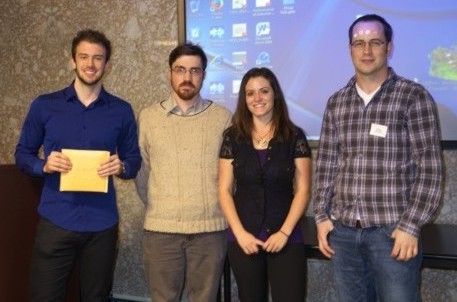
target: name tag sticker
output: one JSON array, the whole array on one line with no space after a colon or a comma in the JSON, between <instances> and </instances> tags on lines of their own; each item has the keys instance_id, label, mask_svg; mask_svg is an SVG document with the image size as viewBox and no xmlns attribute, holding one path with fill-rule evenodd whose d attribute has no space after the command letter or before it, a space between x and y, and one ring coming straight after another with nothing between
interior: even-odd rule
<instances>
[{"instance_id":1,"label":"name tag sticker","mask_svg":"<svg viewBox=\"0 0 457 302\"><path fill-rule=\"evenodd\" d=\"M385 138L387 134L387 130L388 128L387 126L373 123L371 125L370 133L368 134L375 136Z\"/></svg>"}]
</instances>

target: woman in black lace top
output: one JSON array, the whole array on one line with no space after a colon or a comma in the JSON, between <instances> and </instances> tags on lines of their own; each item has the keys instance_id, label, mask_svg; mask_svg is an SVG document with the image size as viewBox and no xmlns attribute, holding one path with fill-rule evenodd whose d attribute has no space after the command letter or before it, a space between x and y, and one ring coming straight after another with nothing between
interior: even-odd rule
<instances>
[{"instance_id":1,"label":"woman in black lace top","mask_svg":"<svg viewBox=\"0 0 457 302\"><path fill-rule=\"evenodd\" d=\"M228 234L228 254L238 287L240 301L268 301L268 294L270 290L273 301L304 302L306 281L304 246L299 223L309 201L311 186L311 151L304 132L290 121L284 96L276 77L268 68L253 68L246 73L241 83L236 111L233 118L233 125L225 131L220 154L219 187L219 196L221 207L230 227Z\"/></svg>"}]
</instances>

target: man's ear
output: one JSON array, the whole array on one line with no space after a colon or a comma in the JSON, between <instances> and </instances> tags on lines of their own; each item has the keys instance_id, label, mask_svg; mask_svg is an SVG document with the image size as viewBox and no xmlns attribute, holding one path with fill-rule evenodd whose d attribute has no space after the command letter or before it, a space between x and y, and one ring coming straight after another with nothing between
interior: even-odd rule
<instances>
[{"instance_id":1,"label":"man's ear","mask_svg":"<svg viewBox=\"0 0 457 302\"><path fill-rule=\"evenodd\" d=\"M76 64L74 59L73 58L72 56L69 61L69 66L71 70L75 70L76 68Z\"/></svg>"},{"instance_id":2,"label":"man's ear","mask_svg":"<svg viewBox=\"0 0 457 302\"><path fill-rule=\"evenodd\" d=\"M390 59L392 57L394 49L394 46L392 41L390 41L387 45L386 52L387 50L387 55Z\"/></svg>"}]
</instances>

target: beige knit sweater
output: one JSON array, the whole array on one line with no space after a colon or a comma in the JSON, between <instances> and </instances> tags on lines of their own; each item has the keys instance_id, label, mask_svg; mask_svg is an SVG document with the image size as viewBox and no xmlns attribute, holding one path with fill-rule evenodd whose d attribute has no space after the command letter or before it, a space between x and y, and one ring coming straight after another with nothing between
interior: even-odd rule
<instances>
[{"instance_id":1,"label":"beige knit sweater","mask_svg":"<svg viewBox=\"0 0 457 302\"><path fill-rule=\"evenodd\" d=\"M218 167L218 158L223 132L230 124L231 114L228 110L214 103L198 114L190 116L182 116L168 113L158 102L142 110L139 116L139 142L143 161L142 168L136 180L137 188L140 196L147 205L144 226L146 230L162 232L186 234L218 231L226 229L227 225L219 206L217 195Z\"/></svg>"}]
</instances>

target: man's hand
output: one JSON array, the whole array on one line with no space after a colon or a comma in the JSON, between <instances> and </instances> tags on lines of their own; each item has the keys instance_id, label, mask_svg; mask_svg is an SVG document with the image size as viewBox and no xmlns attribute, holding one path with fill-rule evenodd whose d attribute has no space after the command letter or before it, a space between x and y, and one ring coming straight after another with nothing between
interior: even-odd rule
<instances>
[{"instance_id":1,"label":"man's hand","mask_svg":"<svg viewBox=\"0 0 457 302\"><path fill-rule=\"evenodd\" d=\"M111 156L110 157L107 161L103 162L97 171L100 177L104 177L114 175L120 175L123 171L123 165L119 158L117 154L115 154Z\"/></svg>"},{"instance_id":2,"label":"man's hand","mask_svg":"<svg viewBox=\"0 0 457 302\"><path fill-rule=\"evenodd\" d=\"M317 236L319 244L319 249L325 257L331 258L334 253L335 253L333 249L329 246L328 239L328 234L333 230L334 226L331 220L329 219L317 224Z\"/></svg>"},{"instance_id":3,"label":"man's hand","mask_svg":"<svg viewBox=\"0 0 457 302\"><path fill-rule=\"evenodd\" d=\"M395 229L391 236L395 241L391 256L395 258L399 261L407 261L417 256L418 252L418 239L414 236L398 229Z\"/></svg>"},{"instance_id":4,"label":"man's hand","mask_svg":"<svg viewBox=\"0 0 457 302\"><path fill-rule=\"evenodd\" d=\"M67 156L60 152L56 151L52 151L48 157L46 158L46 162L43 168L43 172L48 173L52 173L56 172L65 173L70 171L72 167L72 164L70 160Z\"/></svg>"}]
</instances>

